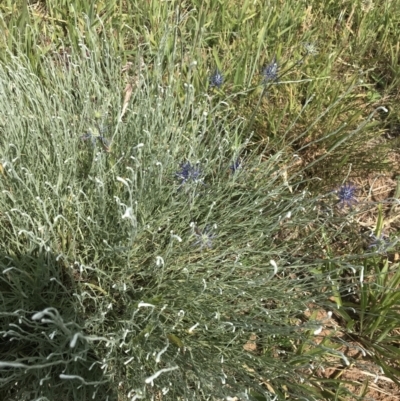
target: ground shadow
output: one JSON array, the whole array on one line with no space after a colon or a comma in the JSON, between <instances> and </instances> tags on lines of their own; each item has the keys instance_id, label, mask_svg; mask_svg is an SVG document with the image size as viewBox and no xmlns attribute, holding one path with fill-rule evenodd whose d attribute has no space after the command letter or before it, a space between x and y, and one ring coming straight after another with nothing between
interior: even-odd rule
<instances>
[{"instance_id":1,"label":"ground shadow","mask_svg":"<svg viewBox=\"0 0 400 401\"><path fill-rule=\"evenodd\" d=\"M115 401L117 397L114 386L101 370L101 362L93 347L80 334L84 334L84 323L75 297L76 287L65 263L48 252L34 251L29 254L13 255L2 252L0 256L0 399L4 401L42 400L84 401L88 400Z\"/></svg>"}]
</instances>

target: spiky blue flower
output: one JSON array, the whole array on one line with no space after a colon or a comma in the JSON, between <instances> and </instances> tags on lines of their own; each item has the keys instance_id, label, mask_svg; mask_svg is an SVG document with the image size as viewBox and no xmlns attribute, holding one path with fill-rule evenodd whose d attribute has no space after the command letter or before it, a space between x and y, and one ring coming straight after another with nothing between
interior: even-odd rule
<instances>
[{"instance_id":1,"label":"spiky blue flower","mask_svg":"<svg viewBox=\"0 0 400 401\"><path fill-rule=\"evenodd\" d=\"M210 249L212 248L212 244L213 240L216 236L213 232L211 228L207 225L203 231L202 231L197 227L194 228L194 234L196 237L195 243L194 241L193 246L199 246L201 251L203 248Z\"/></svg>"},{"instance_id":2,"label":"spiky blue flower","mask_svg":"<svg viewBox=\"0 0 400 401\"><path fill-rule=\"evenodd\" d=\"M368 247L368 249L374 248L377 252L381 253L385 253L387 249L391 247L392 243L389 242L389 238L385 235L382 233L378 236L371 234L372 241Z\"/></svg>"},{"instance_id":3,"label":"spiky blue flower","mask_svg":"<svg viewBox=\"0 0 400 401\"><path fill-rule=\"evenodd\" d=\"M107 153L110 152L110 143L106 138L102 136L98 136L97 138L100 142L103 148L103 150L107 152Z\"/></svg>"},{"instance_id":4,"label":"spiky blue flower","mask_svg":"<svg viewBox=\"0 0 400 401\"><path fill-rule=\"evenodd\" d=\"M339 199L339 203L343 206L352 206L355 202L356 204L357 200L355 194L357 189L356 186L355 186L350 183L342 185L337 191L336 190Z\"/></svg>"},{"instance_id":5,"label":"spiky blue flower","mask_svg":"<svg viewBox=\"0 0 400 401\"><path fill-rule=\"evenodd\" d=\"M216 69L214 73L211 75L210 80L210 86L220 88L224 81L224 78L221 72L217 69Z\"/></svg>"},{"instance_id":6,"label":"spiky blue flower","mask_svg":"<svg viewBox=\"0 0 400 401\"><path fill-rule=\"evenodd\" d=\"M96 138L89 132L87 132L87 133L81 136L80 139L85 142L90 142L94 148L96 144Z\"/></svg>"},{"instance_id":7,"label":"spiky blue flower","mask_svg":"<svg viewBox=\"0 0 400 401\"><path fill-rule=\"evenodd\" d=\"M240 169L241 169L242 165L240 160L239 158L235 160L230 166L230 171L231 169L232 173L234 173Z\"/></svg>"},{"instance_id":8,"label":"spiky blue flower","mask_svg":"<svg viewBox=\"0 0 400 401\"><path fill-rule=\"evenodd\" d=\"M262 74L263 74L264 79L264 83L266 83L270 81L277 81L278 79L278 73L279 67L275 57L274 57L270 64L264 67Z\"/></svg>"},{"instance_id":9,"label":"spiky blue flower","mask_svg":"<svg viewBox=\"0 0 400 401\"><path fill-rule=\"evenodd\" d=\"M180 187L189 181L191 181L196 182L201 181L201 177L202 173L199 164L193 165L189 162L187 161L180 164L180 170L179 170L175 173L175 177L179 179L180 181Z\"/></svg>"}]
</instances>

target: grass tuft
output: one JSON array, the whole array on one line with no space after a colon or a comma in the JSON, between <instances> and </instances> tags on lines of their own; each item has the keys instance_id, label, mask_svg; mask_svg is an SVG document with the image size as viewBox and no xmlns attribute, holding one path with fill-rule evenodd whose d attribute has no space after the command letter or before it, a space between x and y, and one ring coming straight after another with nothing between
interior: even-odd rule
<instances>
[{"instance_id":1,"label":"grass tuft","mask_svg":"<svg viewBox=\"0 0 400 401\"><path fill-rule=\"evenodd\" d=\"M139 399L192 400L360 399L369 392L368 385L355 394L346 375L366 357L393 383L398 385L399 278L397 213L399 192L394 189L386 199L372 201L364 196L363 175L387 170L397 162L387 154L395 134L381 136L396 118L396 14L390 1L380 11L369 2L317 2L305 9L300 2L271 2L267 8L256 2L185 1L175 2L99 2L95 5L77 0L71 2L5 3L1 5L0 116L0 247L0 398L6 400L135 400ZM393 67L382 66L383 52ZM372 215L373 224L364 223Z\"/></svg>"}]
</instances>

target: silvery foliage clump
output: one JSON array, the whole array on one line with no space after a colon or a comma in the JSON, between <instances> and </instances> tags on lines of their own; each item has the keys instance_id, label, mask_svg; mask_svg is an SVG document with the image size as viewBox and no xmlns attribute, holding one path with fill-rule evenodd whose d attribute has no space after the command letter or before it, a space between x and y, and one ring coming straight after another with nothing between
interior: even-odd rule
<instances>
[{"instance_id":1,"label":"silvery foliage clump","mask_svg":"<svg viewBox=\"0 0 400 401\"><path fill-rule=\"evenodd\" d=\"M308 378L302 366L310 362L311 352L303 361L291 344L308 343L311 348L319 345L309 340L309 333L318 332L320 323L298 319L309 303L326 305L328 296L321 293L327 278L322 274L310 277L311 261L306 243L314 243L319 230L306 229L311 221L318 226L326 225L326 219L319 219L312 197L297 180L288 181L287 171L294 159L280 151L265 158L248 151L245 166L233 174L230 165L248 144L249 137L238 142L243 122L232 117L225 105L209 102L189 84L183 107L175 95L181 83L166 84L160 80L162 63L158 60L141 74L124 118L120 120L121 92L125 86L119 65L105 47L102 58L107 61L107 75L94 59L72 59L80 72L45 61L46 82L32 74L28 61L22 56L0 66L0 89L2 142L1 217L2 257L0 271L3 306L0 316L0 353L1 387L6 398L97 400L116 400L119 393L128 399L152 399L160 393L165 400L230 397L255 391L270 400L275 396L261 384L265 376L275 386L285 386L291 394L301 390L296 384ZM111 148L92 147L82 140L99 108L109 131ZM250 351L246 345L255 335L257 345ZM183 160L198 160L202 175L196 164L181 164ZM214 123L207 115L218 116ZM208 227L218 227L218 232L210 231Z\"/></svg>"}]
</instances>

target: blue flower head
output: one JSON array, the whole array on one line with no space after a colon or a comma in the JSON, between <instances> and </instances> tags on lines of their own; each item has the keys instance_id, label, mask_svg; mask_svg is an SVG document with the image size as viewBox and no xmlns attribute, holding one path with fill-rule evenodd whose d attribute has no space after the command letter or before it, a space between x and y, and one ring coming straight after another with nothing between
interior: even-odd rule
<instances>
[{"instance_id":1,"label":"blue flower head","mask_svg":"<svg viewBox=\"0 0 400 401\"><path fill-rule=\"evenodd\" d=\"M202 173L200 168L198 164L194 165L187 161L180 164L180 170L179 170L175 173L175 177L179 179L181 182L181 186L185 184L185 183L189 181L193 181L196 182L201 181L201 177Z\"/></svg>"},{"instance_id":2,"label":"blue flower head","mask_svg":"<svg viewBox=\"0 0 400 401\"><path fill-rule=\"evenodd\" d=\"M379 253L384 254L398 242L398 240L393 241L391 242L388 236L383 233L379 234L381 235L376 236L375 234L371 234L370 236L372 239L368 248L369 249L373 248L373 250Z\"/></svg>"},{"instance_id":3,"label":"blue flower head","mask_svg":"<svg viewBox=\"0 0 400 401\"><path fill-rule=\"evenodd\" d=\"M220 88L223 83L224 79L224 78L221 72L217 69L216 69L214 73L211 75L210 80L210 86Z\"/></svg>"},{"instance_id":4,"label":"blue flower head","mask_svg":"<svg viewBox=\"0 0 400 401\"><path fill-rule=\"evenodd\" d=\"M110 143L106 138L102 136L98 136L97 138L100 142L102 146L104 151L108 153L110 152Z\"/></svg>"},{"instance_id":5,"label":"blue flower head","mask_svg":"<svg viewBox=\"0 0 400 401\"><path fill-rule=\"evenodd\" d=\"M92 132L87 132L87 133L81 136L80 137L81 140L85 142L90 142L94 148L96 144L96 138L90 133Z\"/></svg>"},{"instance_id":6,"label":"blue flower head","mask_svg":"<svg viewBox=\"0 0 400 401\"><path fill-rule=\"evenodd\" d=\"M199 246L201 251L203 248L210 249L212 248L212 242L215 237L216 239L216 235L213 232L211 228L207 225L203 231L202 231L197 227L194 228L194 234L196 237L195 243L194 241L193 246Z\"/></svg>"},{"instance_id":7,"label":"blue flower head","mask_svg":"<svg viewBox=\"0 0 400 401\"><path fill-rule=\"evenodd\" d=\"M264 67L262 73L264 77L264 83L266 83L270 81L277 81L278 79L278 73L279 67L275 57L274 57L270 64Z\"/></svg>"},{"instance_id":8,"label":"blue flower head","mask_svg":"<svg viewBox=\"0 0 400 401\"><path fill-rule=\"evenodd\" d=\"M233 174L234 173L238 171L238 170L242 168L242 166L241 162L239 158L237 158L230 166L230 168Z\"/></svg>"},{"instance_id":9,"label":"blue flower head","mask_svg":"<svg viewBox=\"0 0 400 401\"><path fill-rule=\"evenodd\" d=\"M92 134L91 130L88 131L88 132L80 137L81 140L85 142L90 142L93 147L93 149L96 145L96 138L100 143L104 151L109 152L110 152L110 143L105 137L100 135L96 136Z\"/></svg>"},{"instance_id":10,"label":"blue flower head","mask_svg":"<svg viewBox=\"0 0 400 401\"><path fill-rule=\"evenodd\" d=\"M352 206L355 202L356 204L357 200L355 196L355 193L357 189L355 186L350 183L342 185L337 191L336 191L339 198L339 203L343 206Z\"/></svg>"}]
</instances>

